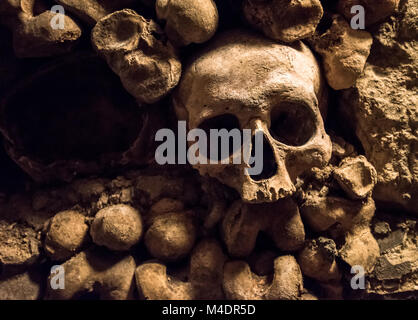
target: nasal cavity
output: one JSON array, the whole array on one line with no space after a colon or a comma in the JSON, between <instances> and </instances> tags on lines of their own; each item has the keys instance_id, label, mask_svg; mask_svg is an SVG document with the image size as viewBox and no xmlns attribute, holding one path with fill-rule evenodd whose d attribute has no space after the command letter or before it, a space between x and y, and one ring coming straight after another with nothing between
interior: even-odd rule
<instances>
[{"instance_id":1,"label":"nasal cavity","mask_svg":"<svg viewBox=\"0 0 418 320\"><path fill-rule=\"evenodd\" d=\"M255 181L259 181L268 179L277 174L278 168L275 158L273 150L271 145L263 134L263 146L262 155L263 155L262 159L258 159L259 155L256 156L257 149L255 143L255 135L253 135L252 140L252 146L251 157L253 160L262 161L263 166L260 174L254 175L250 175L251 179ZM257 162L251 164L252 168L257 165Z\"/></svg>"}]
</instances>

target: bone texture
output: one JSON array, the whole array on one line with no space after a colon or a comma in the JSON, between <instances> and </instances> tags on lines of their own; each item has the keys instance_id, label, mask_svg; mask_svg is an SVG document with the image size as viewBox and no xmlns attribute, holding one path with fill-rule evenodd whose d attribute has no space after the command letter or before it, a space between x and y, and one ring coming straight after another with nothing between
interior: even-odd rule
<instances>
[{"instance_id":1,"label":"bone texture","mask_svg":"<svg viewBox=\"0 0 418 320\"><path fill-rule=\"evenodd\" d=\"M418 213L417 50L417 0L114 0L0 0L0 300L15 300L351 300L418 299ZM216 145L213 129L242 134L239 144L229 138L227 155L202 148L190 137L197 132L207 139L209 147ZM64 29L53 29L51 22L63 18ZM64 17L51 11L51 5L63 6ZM160 164L163 142L166 147L167 164ZM262 133L262 152L256 133Z\"/></svg>"}]
</instances>

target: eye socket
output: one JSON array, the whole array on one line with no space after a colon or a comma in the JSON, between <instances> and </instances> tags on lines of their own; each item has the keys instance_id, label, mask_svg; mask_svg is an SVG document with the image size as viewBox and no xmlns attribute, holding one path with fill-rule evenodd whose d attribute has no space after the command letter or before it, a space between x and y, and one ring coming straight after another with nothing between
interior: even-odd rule
<instances>
[{"instance_id":1,"label":"eye socket","mask_svg":"<svg viewBox=\"0 0 418 320\"><path fill-rule=\"evenodd\" d=\"M231 114L225 114L211 118L205 120L200 124L198 128L204 130L208 139L207 144L207 150L202 150L202 154L207 158L219 162L223 159L227 158L233 154L241 148L242 143L240 131L239 134L240 139L234 139L238 142L234 144L234 141L232 133L234 129L240 130L240 125L239 121L237 117ZM226 136L219 134L216 142L211 135L211 129L219 130L226 129L227 131ZM222 156L222 140L221 135L224 140L228 137L228 156ZM210 148L213 143L214 146L218 145L217 153L212 156L210 152Z\"/></svg>"},{"instance_id":2,"label":"eye socket","mask_svg":"<svg viewBox=\"0 0 418 320\"><path fill-rule=\"evenodd\" d=\"M119 11L98 22L97 27L92 30L92 40L95 45L99 47L101 51L116 50L123 48L133 48L142 32L142 24L140 18L136 15L130 12Z\"/></svg>"},{"instance_id":3,"label":"eye socket","mask_svg":"<svg viewBox=\"0 0 418 320\"><path fill-rule=\"evenodd\" d=\"M117 39L121 42L126 41L132 38L138 31L139 27L138 23L131 18L127 18L120 21L115 30L114 29L114 34L116 38Z\"/></svg>"},{"instance_id":4,"label":"eye socket","mask_svg":"<svg viewBox=\"0 0 418 320\"><path fill-rule=\"evenodd\" d=\"M289 102L281 104L273 109L271 113L271 122L270 133L272 134L273 138L282 143L292 146L301 146L307 143L315 133L316 129L315 121L311 110L309 110L305 105Z\"/></svg>"}]
</instances>

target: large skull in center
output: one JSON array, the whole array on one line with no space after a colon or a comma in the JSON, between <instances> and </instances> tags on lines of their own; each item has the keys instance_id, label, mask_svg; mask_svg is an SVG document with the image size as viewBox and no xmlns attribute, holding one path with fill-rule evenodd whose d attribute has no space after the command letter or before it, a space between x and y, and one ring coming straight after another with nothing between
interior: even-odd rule
<instances>
[{"instance_id":1,"label":"large skull in center","mask_svg":"<svg viewBox=\"0 0 418 320\"><path fill-rule=\"evenodd\" d=\"M212 129L242 129L262 130L264 134L263 153L263 171L256 175L248 175L245 169L248 165L243 160L242 164L232 164L232 156L236 150L230 152L231 164L197 164L193 166L204 176L208 175L237 190L245 202L272 202L291 195L295 190L294 181L303 171L315 166L322 167L329 161L331 154L331 142L325 131L322 116L326 111L326 95L318 64L311 51L301 41L289 46L276 43L255 34L238 31L232 31L221 35L202 53L193 59L186 69L180 84L173 95L173 102L178 118L187 121L189 129L200 128L205 130ZM239 148L254 153L254 137L250 148Z\"/></svg>"}]
</instances>

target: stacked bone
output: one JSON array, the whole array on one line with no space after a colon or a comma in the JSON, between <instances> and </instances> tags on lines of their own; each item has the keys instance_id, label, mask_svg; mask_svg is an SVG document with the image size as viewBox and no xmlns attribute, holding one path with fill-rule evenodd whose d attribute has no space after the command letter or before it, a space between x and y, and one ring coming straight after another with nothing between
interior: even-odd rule
<instances>
[{"instance_id":1,"label":"stacked bone","mask_svg":"<svg viewBox=\"0 0 418 320\"><path fill-rule=\"evenodd\" d=\"M217 8L215 1L169 0L144 1L144 7L131 0L109 1L55 0L66 9L63 29L50 29L54 14L39 0L7 0L0 3L0 22L13 31L13 49L18 58L49 57L83 49L93 51L102 58L143 112L139 116L135 106L122 112L105 98L92 95L93 104L105 109L101 130L110 136L110 117L121 128L114 137L128 136L124 148L96 150L93 159L83 150L69 159L54 151L47 155L28 151L28 120L17 123L20 90L30 90L31 82L22 83L1 104L1 130L5 138L7 153L35 180L45 183L55 179L72 182L61 188L48 187L31 195L16 195L0 205L0 298L24 298L75 299L93 295L103 299L293 299L342 298L353 267L362 267L368 277L370 293L386 295L386 287L379 280L399 280L399 292L410 289L418 272L412 251L416 250L414 223L396 224L409 235L402 242L401 263L413 266L396 278L391 272L394 255L388 242L395 237L388 226L372 221L376 209L373 194L376 183L380 201L387 194L390 201L412 212L418 182L416 166L417 137L412 132L414 95L410 94L415 82L406 80L400 84L409 101L398 100L402 115L398 117L365 86L371 78L380 93L378 69L385 65L375 56L368 60L374 35L383 51L388 48L400 57L402 68L412 74L407 61L416 59L412 52L416 42L408 37L414 18L413 0L405 1L400 11L406 22L387 38L385 24L398 25L392 15L397 10L399 1L384 0L379 6L369 0L340 0L334 5L318 0L231 0L231 12L238 13L253 32L238 30L219 32L225 13ZM159 107L166 105L166 96L171 98L177 119L188 121L189 128L209 128L219 116L232 115L237 127L263 130L270 153L265 155L273 170L257 177L244 174L244 166L193 166L200 173L150 168L131 172L112 180L92 178L72 181L78 175L102 174L105 169L128 165L149 164L148 141L158 126ZM322 69L329 87L342 93L344 112L354 109L354 116L362 121L354 128L365 153L336 136L329 137L326 132L327 88L321 76ZM65 269L66 289L55 290L53 273L48 279L33 280L32 274L58 263ZM392 131L369 136L366 130L381 113L382 119L401 124ZM353 7L365 9L365 30L353 28ZM60 131L60 137L73 138L73 132L51 124L47 116L48 128ZM33 79L55 78L48 66ZM81 112L75 123L92 123L86 112ZM400 168L393 165L393 152L399 145ZM91 33L91 44L78 41L85 32ZM181 65L189 50L195 54L186 66ZM384 135L377 149L372 140ZM47 291L42 293L40 282L47 281ZM396 70L398 62L390 61L391 68ZM91 135L102 140L102 131ZM81 69L94 60L89 56ZM20 292L13 291L16 286L26 288ZM322 57L318 63L312 51ZM69 70L75 61L70 61L65 70Z\"/></svg>"},{"instance_id":2,"label":"stacked bone","mask_svg":"<svg viewBox=\"0 0 418 320\"><path fill-rule=\"evenodd\" d=\"M18 267L26 273L38 269L45 253L48 260L47 266L59 264L65 269L66 281L65 290L54 290L51 286L54 280L54 273L47 281L48 290L44 297L50 299L76 299L91 294L102 299L131 299L136 297L150 299L308 299L315 298L304 286L303 277L314 279L326 290L326 297L338 298L342 287L341 278L344 271L341 262L371 266L377 256L368 223L374 209L370 203L370 194L375 177L374 169L361 157L349 158L333 170L335 176L350 177L341 183L349 198L355 194L366 199L348 199L323 196L318 204L306 200L301 207L302 215L307 215L308 224L304 226L296 201L284 199L272 204L247 205L216 182L206 181L200 191L198 176L187 174L182 170L173 175L173 171L149 170L128 173L127 178L78 180L59 189L54 188L35 193L30 200L24 195L3 206L2 210L18 217L26 224L16 223L15 229L27 229L25 237L32 242L22 242L20 232L13 235L15 245L10 249L10 238L5 240L1 258L8 271ZM222 238L216 239L217 222L208 228L205 220L210 219L214 204L222 201L228 209L221 222ZM330 238L319 237L305 241L305 228L317 230L315 223L328 232ZM273 247L267 250L260 247L256 240L260 232L271 238ZM27 292L25 298L38 298L41 290L35 286L35 293ZM209 198L202 197L202 191L217 188L217 196L208 191ZM335 210L324 208L321 201L331 202ZM4 282L9 291L16 276ZM342 235L346 237L342 247L336 240ZM340 221L344 230L332 230ZM356 176L352 174L358 165L362 168ZM17 252L22 258L18 261L14 256ZM30 277L19 279L23 284ZM335 211L342 212L340 216L335 216ZM226 246L226 252L222 248L222 241ZM308 220L311 213L314 223ZM37 236L35 230L39 230L41 237ZM306 187L306 193L314 192Z\"/></svg>"}]
</instances>

